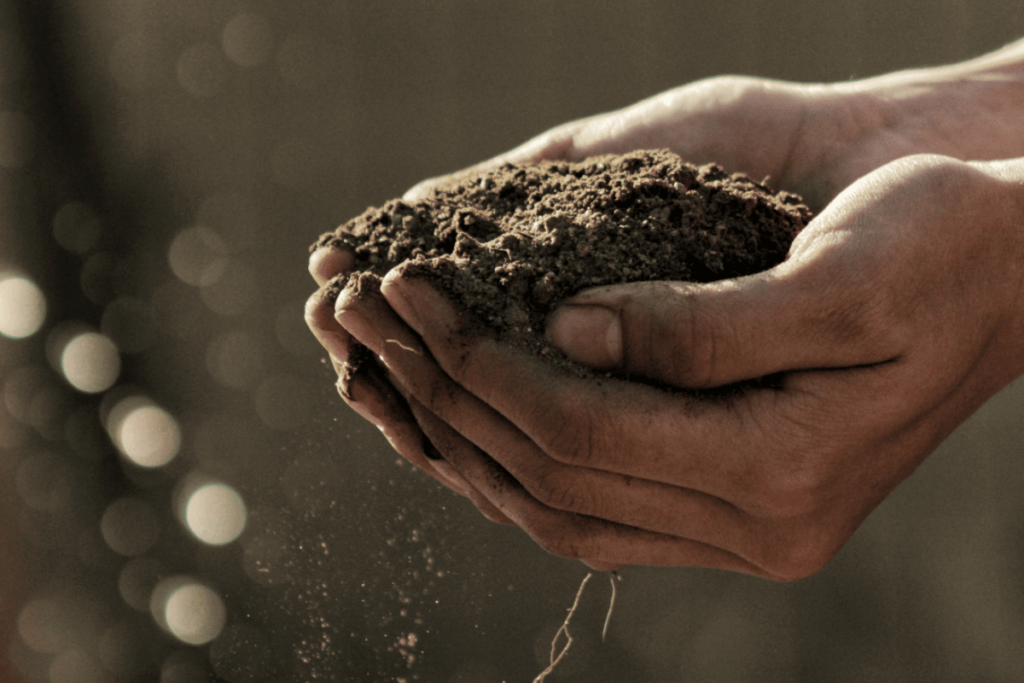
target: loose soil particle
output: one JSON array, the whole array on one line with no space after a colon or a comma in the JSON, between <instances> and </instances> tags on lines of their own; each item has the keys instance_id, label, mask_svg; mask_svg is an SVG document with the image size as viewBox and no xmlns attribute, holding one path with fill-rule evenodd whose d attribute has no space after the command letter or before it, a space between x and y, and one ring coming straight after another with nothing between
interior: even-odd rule
<instances>
[{"instance_id":1,"label":"loose soil particle","mask_svg":"<svg viewBox=\"0 0 1024 683\"><path fill-rule=\"evenodd\" d=\"M628 154L594 157L578 163L547 162L534 165L506 165L464 182L442 188L416 204L394 199L359 216L320 238L313 248L330 244L355 252L355 271L333 283L335 295L343 286L376 290L384 273L401 264L407 274L428 277L470 315L469 319L497 336L569 365L562 355L543 340L545 320L560 301L587 287L642 281L666 280L704 282L743 276L767 269L783 261L794 237L809 221L812 213L795 194L773 191L741 174L728 175L718 165L692 166L669 151L641 151Z\"/></svg>"}]
</instances>

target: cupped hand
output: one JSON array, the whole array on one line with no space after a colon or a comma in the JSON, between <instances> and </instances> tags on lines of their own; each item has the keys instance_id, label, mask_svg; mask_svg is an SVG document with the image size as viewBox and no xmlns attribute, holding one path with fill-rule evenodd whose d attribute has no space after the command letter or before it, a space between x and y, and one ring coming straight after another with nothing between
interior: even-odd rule
<instances>
[{"instance_id":1,"label":"cupped hand","mask_svg":"<svg viewBox=\"0 0 1024 683\"><path fill-rule=\"evenodd\" d=\"M779 579L801 578L823 567L877 504L977 407L1022 371L1020 300L1024 267L1019 222L1023 211L1019 187L999 165L964 163L942 157L911 157L883 167L849 187L799 235L786 261L766 273L714 284L646 283L589 290L569 300L550 319L549 337L573 359L631 379L579 378L478 332L425 281L391 271L381 289L390 307L374 309L353 301L339 302L340 320L359 319L348 330L378 354L417 422L454 470L490 505L556 554L583 559L593 567L642 564L714 566ZM769 386L743 388L727 397L710 399L664 388L695 389L722 386L771 375L778 379Z\"/></svg>"},{"instance_id":2,"label":"cupped hand","mask_svg":"<svg viewBox=\"0 0 1024 683\"><path fill-rule=\"evenodd\" d=\"M620 110L562 124L505 153L457 173L423 181L405 193L405 200L419 200L441 185L458 181L506 163L534 163L544 160L578 161L599 154L619 154L641 149L669 149L693 164L717 163L730 172L743 172L758 180L768 177L770 186L802 195L807 204L817 211L857 179L895 159L918 153L938 153L961 157L961 151L939 127L930 131L928 121L946 108L939 94L907 106L908 96L888 78L836 84L802 84L739 76L718 76L675 88Z\"/></svg>"},{"instance_id":3,"label":"cupped hand","mask_svg":"<svg viewBox=\"0 0 1024 683\"><path fill-rule=\"evenodd\" d=\"M815 367L814 344L779 343L777 354L771 344L759 342L728 356L722 346L728 332L702 332L705 317L738 331L777 332L789 323L796 338L805 330L791 317L754 316L745 305L762 306L769 297L779 310L801 310L806 304L786 300L793 282L808 282L817 268L823 289L817 293L819 306L834 307L834 332L860 350L858 334L867 328L880 344L891 338L861 321L887 297L867 292L903 285L885 279L876 286L854 275L872 249L870 240L852 240L850 228L835 227L865 221L884 207L893 212L896 200L881 201L889 192L884 178L903 178L901 187L915 186L908 171L905 179L897 166L887 170L888 176L867 178L804 232L790 259L773 274L705 287L665 283L609 288L577 298L576 304L594 304L568 315L568 308L553 319L552 338L579 361L599 367L619 367L639 377L646 376L680 386L709 386L761 372L788 372L783 392L757 391L728 403L711 406L687 403L709 419L716 414L727 422L745 416L744 430L766 418L767 405L794 406L804 385L816 390L803 393L810 412L823 411L835 383L835 405L844 405L843 390L878 374L883 385L892 372L888 361L870 357L849 365ZM919 152L940 152L966 158L980 149L978 140L1003 139L979 124L970 127L976 134L953 137L931 130L928 122L935 111L949 113L941 97L933 97L926 87L914 86L927 96L908 107L906 94L897 92L902 109L888 96L902 87L880 78L871 83L811 86L735 77L711 79L670 91L623 110L563 125L506 154L455 175L422 183L408 192L407 199L423 197L432 187L507 161L530 162L548 159L576 160L595 154L666 147L695 162L716 161L732 171L744 171L755 177L770 176L772 185L801 193L812 207L822 208L852 182L893 159ZM355 374L345 367L351 333L344 319L354 331L353 313L366 304L365 315L377 326L386 320L404 330L404 349L415 348L420 338L385 305L345 296L337 304L323 289L312 297L307 308L307 322L331 356L339 377L339 390L352 407L379 426L400 453L448 486L472 499L491 520L518 523L553 552L582 557L592 566L607 567L639 562L724 566L779 578L802 573L792 567L814 566L814 558L830 557L829 543L813 545L802 560L794 555L791 545L778 534L757 539L757 532L738 532L736 524L726 524L729 508L699 525L710 532L687 536L663 519L662 532L629 521L659 515L652 507L673 508L656 494L648 501L639 495L638 508L626 517L578 514L569 505L553 506L530 492L525 475L478 446L422 402L397 380L394 371L372 362ZM319 285L352 269L352 255L329 248L314 253L309 267ZM439 460L435 441L448 444L449 451L477 460L474 476L451 465L452 453ZM551 368L535 367L506 348L507 356L496 356L518 368L520 375L542 377ZM656 328L660 337L693 341L689 351L677 354L677 344L654 344L658 335L635 332L636 325ZM833 282L821 274L829 272L829 256L849 264L846 280ZM912 247L893 237L903 256L907 274L919 267ZM841 537L834 520L819 520L823 535L835 548ZM846 384L795 371L823 370L851 379ZM446 367L430 360L430 351L446 351L442 342L436 339L420 360L431 368ZM882 243L894 224L883 225L876 216L872 238ZM565 469L552 482L574 481L570 489L591 491ZM881 487L874 503L856 495L863 517L888 489ZM509 496L515 490L518 508L496 495L495 486ZM392 301L403 281L392 278L387 301ZM860 521L848 511L845 517L850 534ZM570 425L565 430L590 439L586 428ZM930 449L916 443L906 448L922 457ZM774 483L748 471L748 487L757 482ZM774 552L751 550L751 544L774 544ZM661 535L641 541L635 539L639 529ZM550 496L564 495L559 483L549 483ZM688 501L707 500L695 489L685 496ZM886 392L875 405L899 402ZM616 501L611 485L599 500ZM902 471L877 478L895 483ZM628 391L649 391L636 383L627 383ZM843 344L837 344L833 360L840 362ZM629 543L638 542L646 551L633 553ZM623 539L611 552L608 537ZM660 482L639 475L629 482ZM804 461L794 455L797 476ZM898 460L911 470L912 456ZM863 244L863 250L853 257L853 244ZM951 200L942 192L937 192L936 202ZM714 444L714 429L703 443ZM680 317L679 311L691 311L692 318ZM796 422L792 426L794 437L801 435ZM733 521L744 519L738 507ZM693 321L685 330L679 320ZM993 158L984 151L974 158ZM955 392L962 400L967 390ZM580 545L581 534L590 540ZM785 421L784 411L775 419ZM680 494L664 493L673 499Z\"/></svg>"},{"instance_id":4,"label":"cupped hand","mask_svg":"<svg viewBox=\"0 0 1024 683\"><path fill-rule=\"evenodd\" d=\"M335 312L357 305L368 311L367 315L379 323L386 321L400 322L378 291L368 288L360 293L345 289L339 294L331 293L332 279L347 275L355 264L351 254L335 249L321 249L314 252L310 262L310 273L321 287L307 301L305 314L307 325L327 352L334 370L338 374L337 388L340 395L355 412L378 428L395 450L413 464L456 492L472 500L483 514L493 521L507 524L512 523L474 489L441 455L425 435L410 408L407 396L403 396L389 372L372 356L360 351L349 332L340 322L344 318ZM349 315L346 321L351 328L361 323L356 316Z\"/></svg>"},{"instance_id":5,"label":"cupped hand","mask_svg":"<svg viewBox=\"0 0 1024 683\"><path fill-rule=\"evenodd\" d=\"M644 148L669 148L693 163L716 161L731 171L744 171L757 178L771 177L775 186L801 194L812 207L821 208L852 181L892 159L914 152L941 151L949 136L921 133L922 107L916 107L910 125L884 108L885 90L870 82L828 86L794 84L755 78L729 76L713 78L670 90L625 109L571 122L546 132L514 150L459 173L422 182L406 194L408 200L420 199L441 183L454 182L505 162L531 163L546 159L576 160L601 153L622 153ZM348 333L333 319L332 300L323 289L312 296L307 305L307 322L340 372L348 347ZM353 269L354 257L334 247L324 247L313 253L308 268L319 286ZM349 379L353 387L346 400L364 414L374 403L379 425L382 411L394 416L401 412L385 397L369 380Z\"/></svg>"}]
</instances>

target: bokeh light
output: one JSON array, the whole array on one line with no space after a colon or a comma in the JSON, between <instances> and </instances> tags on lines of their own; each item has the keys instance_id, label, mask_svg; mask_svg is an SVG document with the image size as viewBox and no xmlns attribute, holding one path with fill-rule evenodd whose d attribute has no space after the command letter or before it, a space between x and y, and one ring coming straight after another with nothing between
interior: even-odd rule
<instances>
[{"instance_id":1,"label":"bokeh light","mask_svg":"<svg viewBox=\"0 0 1024 683\"><path fill-rule=\"evenodd\" d=\"M30 365L10 371L6 376L3 387L3 395L4 403L9 414L15 419L26 424L30 423L31 417L31 407L35 395L51 383L52 374L42 367L34 365Z\"/></svg>"},{"instance_id":2,"label":"bokeh light","mask_svg":"<svg viewBox=\"0 0 1024 683\"><path fill-rule=\"evenodd\" d=\"M260 280L255 271L241 260L233 259L226 262L221 277L214 282L201 288L200 297L210 310L220 315L236 316L251 308L258 298Z\"/></svg>"},{"instance_id":3,"label":"bokeh light","mask_svg":"<svg viewBox=\"0 0 1024 683\"><path fill-rule=\"evenodd\" d=\"M111 411L107 421L108 430L115 444L126 458L138 466L146 468L154 468L166 465L178 454L181 439L180 428L175 418L165 410L137 395L121 400Z\"/></svg>"},{"instance_id":4,"label":"bokeh light","mask_svg":"<svg viewBox=\"0 0 1024 683\"><path fill-rule=\"evenodd\" d=\"M197 212L197 224L212 230L220 239L222 248L233 253L252 246L255 238L260 233L264 218L253 196L247 192L233 191L211 193L204 199Z\"/></svg>"},{"instance_id":5,"label":"bokeh light","mask_svg":"<svg viewBox=\"0 0 1024 683\"><path fill-rule=\"evenodd\" d=\"M47 597L31 600L21 609L17 625L19 634L23 642L36 652L50 654L59 652L66 647L70 639L66 622L66 606L59 600Z\"/></svg>"},{"instance_id":6,"label":"bokeh light","mask_svg":"<svg viewBox=\"0 0 1024 683\"><path fill-rule=\"evenodd\" d=\"M261 347L256 336L244 331L235 331L218 336L210 343L206 353L206 364L213 378L224 386L236 389L244 389L254 384L261 375L263 368Z\"/></svg>"},{"instance_id":7,"label":"bokeh light","mask_svg":"<svg viewBox=\"0 0 1024 683\"><path fill-rule=\"evenodd\" d=\"M71 339L62 350L60 365L65 377L72 386L85 393L98 393L109 389L116 381L120 373L120 355L116 346L108 337L96 332L84 332Z\"/></svg>"},{"instance_id":8,"label":"bokeh light","mask_svg":"<svg viewBox=\"0 0 1024 683\"><path fill-rule=\"evenodd\" d=\"M225 53L230 60L239 66L248 67L255 66L263 63L269 58L273 44L273 35L269 24L263 17L257 14L242 11L227 22L222 35L222 45Z\"/></svg>"},{"instance_id":9,"label":"bokeh light","mask_svg":"<svg viewBox=\"0 0 1024 683\"><path fill-rule=\"evenodd\" d=\"M88 205L81 202L74 201L63 205L54 215L53 224L53 230L54 236L60 246L73 253L82 254L86 253L94 247L102 231L102 225L99 218L94 209Z\"/></svg>"},{"instance_id":10,"label":"bokeh light","mask_svg":"<svg viewBox=\"0 0 1024 683\"><path fill-rule=\"evenodd\" d=\"M160 524L157 512L148 502L138 498L126 497L113 502L108 506L101 519L100 527L103 538L109 547L121 555L130 556L140 555L151 549L158 539L160 532Z\"/></svg>"},{"instance_id":11,"label":"bokeh light","mask_svg":"<svg viewBox=\"0 0 1024 683\"><path fill-rule=\"evenodd\" d=\"M89 591L59 592L36 597L26 602L18 614L17 631L22 641L32 650L41 654L56 654L73 649L87 649L95 644L95 640L104 624L99 601Z\"/></svg>"},{"instance_id":12,"label":"bokeh light","mask_svg":"<svg viewBox=\"0 0 1024 683\"><path fill-rule=\"evenodd\" d=\"M222 599L212 588L190 577L184 576L174 576L163 581L154 589L150 604L152 613L158 624L184 643L191 645L203 645L215 639L223 629L227 618L227 611Z\"/></svg>"},{"instance_id":13,"label":"bokeh light","mask_svg":"<svg viewBox=\"0 0 1024 683\"><path fill-rule=\"evenodd\" d=\"M188 528L202 542L212 545L223 545L236 540L245 528L247 516L246 506L241 496L230 486L220 483L210 483L197 488L188 498L185 508L185 517Z\"/></svg>"},{"instance_id":14,"label":"bokeh light","mask_svg":"<svg viewBox=\"0 0 1024 683\"><path fill-rule=\"evenodd\" d=\"M104 305L112 299L115 293L115 271L120 267L112 254L101 252L91 253L86 257L82 266L79 279L82 292L92 302L99 305Z\"/></svg>"},{"instance_id":15,"label":"bokeh light","mask_svg":"<svg viewBox=\"0 0 1024 683\"><path fill-rule=\"evenodd\" d=\"M166 659L161 666L159 683L209 683L210 677L208 670L208 665L204 656L199 651L192 649L176 651Z\"/></svg>"},{"instance_id":16,"label":"bokeh light","mask_svg":"<svg viewBox=\"0 0 1024 683\"><path fill-rule=\"evenodd\" d=\"M212 285L221 278L227 263L225 256L227 250L223 241L217 233L208 228L198 226L182 229L171 244L168 254L169 263L173 272L179 279L187 284L199 287Z\"/></svg>"},{"instance_id":17,"label":"bokeh light","mask_svg":"<svg viewBox=\"0 0 1024 683\"><path fill-rule=\"evenodd\" d=\"M122 567L118 577L118 591L121 597L130 607L141 612L147 612L150 608L150 600L154 590L160 581L166 578L170 573L159 560L146 556L142 556L131 559Z\"/></svg>"},{"instance_id":18,"label":"bokeh light","mask_svg":"<svg viewBox=\"0 0 1024 683\"><path fill-rule=\"evenodd\" d=\"M46 314L46 302L43 293L31 280L18 276L0 274L0 334L10 338L25 338L37 332L44 322Z\"/></svg>"}]
</instances>

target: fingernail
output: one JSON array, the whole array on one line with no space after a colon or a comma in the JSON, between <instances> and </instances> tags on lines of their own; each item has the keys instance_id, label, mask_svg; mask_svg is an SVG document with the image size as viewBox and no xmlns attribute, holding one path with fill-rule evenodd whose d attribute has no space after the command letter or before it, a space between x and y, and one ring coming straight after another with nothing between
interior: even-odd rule
<instances>
[{"instance_id":1,"label":"fingernail","mask_svg":"<svg viewBox=\"0 0 1024 683\"><path fill-rule=\"evenodd\" d=\"M344 309L336 312L336 319L348 332L360 342L371 350L375 355L380 356L383 352L383 343L379 334L376 330L362 314L349 309Z\"/></svg>"},{"instance_id":2,"label":"fingernail","mask_svg":"<svg viewBox=\"0 0 1024 683\"><path fill-rule=\"evenodd\" d=\"M393 271L383 278L380 289L393 310L414 330L421 335L423 330L416 310L410 303L403 291L404 286L400 281L400 275Z\"/></svg>"},{"instance_id":3,"label":"fingernail","mask_svg":"<svg viewBox=\"0 0 1024 683\"><path fill-rule=\"evenodd\" d=\"M349 344L350 340L347 334L319 329L314 329L313 334L321 345L330 355L332 362L343 362L348 359L349 351Z\"/></svg>"},{"instance_id":4,"label":"fingernail","mask_svg":"<svg viewBox=\"0 0 1024 683\"><path fill-rule=\"evenodd\" d=\"M551 316L548 323L547 335L550 341L571 359L581 364L600 369L611 369L621 366L623 348L621 322L617 312L601 306L585 305L561 305Z\"/></svg>"},{"instance_id":5,"label":"fingernail","mask_svg":"<svg viewBox=\"0 0 1024 683\"><path fill-rule=\"evenodd\" d=\"M355 258L353 253L331 246L317 248L310 256L308 267L310 274L319 286L323 286L329 280L340 273L347 272L354 268Z\"/></svg>"},{"instance_id":6,"label":"fingernail","mask_svg":"<svg viewBox=\"0 0 1024 683\"><path fill-rule=\"evenodd\" d=\"M427 458L431 460L443 460L443 457L434 444L424 434L422 437L422 445L423 451Z\"/></svg>"}]
</instances>

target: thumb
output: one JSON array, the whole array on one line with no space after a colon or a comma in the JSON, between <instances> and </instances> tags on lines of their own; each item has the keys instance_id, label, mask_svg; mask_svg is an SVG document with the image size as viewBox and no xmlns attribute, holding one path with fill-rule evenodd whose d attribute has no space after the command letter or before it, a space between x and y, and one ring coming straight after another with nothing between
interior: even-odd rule
<instances>
[{"instance_id":1,"label":"thumb","mask_svg":"<svg viewBox=\"0 0 1024 683\"><path fill-rule=\"evenodd\" d=\"M897 350L868 318L874 308L860 300L865 289L840 287L820 264L783 263L771 270L747 277L704 284L677 282L642 282L588 289L566 300L549 317L546 338L575 361L599 370L614 370L679 387L708 388L785 371L846 367L882 362L898 355Z\"/></svg>"}]
</instances>

